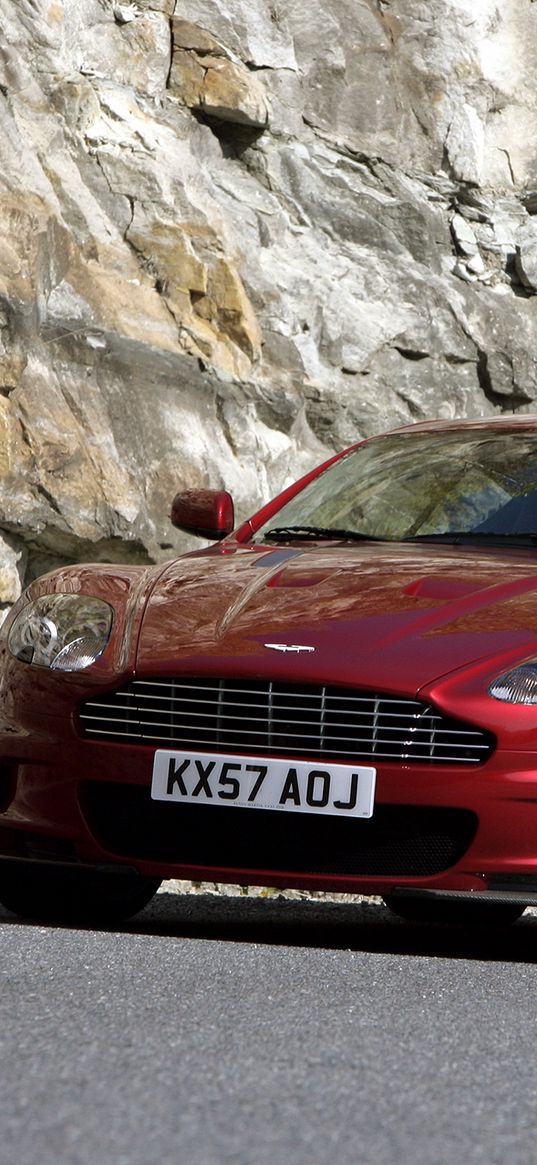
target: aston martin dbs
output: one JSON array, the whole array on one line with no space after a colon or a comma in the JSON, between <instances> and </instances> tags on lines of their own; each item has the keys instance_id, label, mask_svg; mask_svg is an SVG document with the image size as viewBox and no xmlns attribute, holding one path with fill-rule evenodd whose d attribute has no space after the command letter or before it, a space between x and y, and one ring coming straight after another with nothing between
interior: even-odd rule
<instances>
[{"instance_id":1,"label":"aston martin dbs","mask_svg":"<svg viewBox=\"0 0 537 1165\"><path fill-rule=\"evenodd\" d=\"M130 915L147 903L162 879L177 878L378 895L405 919L506 924L537 902L537 417L522 416L478 421L424 423L371 438L328 460L235 529L232 498L223 490L186 491L172 505L173 523L213 543L158 567L93 564L68 566L33 581L5 619L0 642L0 900L8 909L32 917L113 919Z\"/></svg>"}]
</instances>

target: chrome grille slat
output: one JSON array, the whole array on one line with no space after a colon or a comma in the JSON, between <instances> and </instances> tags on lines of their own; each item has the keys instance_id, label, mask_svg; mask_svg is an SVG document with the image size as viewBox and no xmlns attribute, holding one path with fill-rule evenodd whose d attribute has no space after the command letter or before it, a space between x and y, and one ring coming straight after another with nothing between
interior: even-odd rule
<instances>
[{"instance_id":1,"label":"chrome grille slat","mask_svg":"<svg viewBox=\"0 0 537 1165\"><path fill-rule=\"evenodd\" d=\"M329 714L334 717L334 713L319 705L319 709L300 709L306 711L318 713L329 726L336 726L353 728L357 726L349 720L329 720ZM106 709L117 710L124 709L132 712L132 705L116 703L107 703L103 698L102 702L87 701L85 705L86 709L96 708L101 711ZM376 714L375 721L382 726L382 719L395 720L399 719L409 723L409 714L399 713L389 713L384 711ZM208 701L206 707L198 711L189 709L182 712L178 711L177 715L193 717L203 717L212 711L212 704ZM244 719L244 705L237 705L241 709L240 714L229 713L227 705L225 716L226 721L235 720L242 724ZM434 713L429 713L426 719L432 723L441 724L442 718ZM296 707L292 705L278 705L278 712L296 711ZM250 716L250 723L257 719L265 722L266 717L262 716L256 717ZM249 711L255 708L263 709L263 705L258 704L254 705L248 704ZM467 729L463 731L480 735L479 730ZM301 723L297 720L291 720L286 716L287 723ZM202 702L193 700L187 702L198 706ZM152 705L154 714L160 710ZM424 717L415 716L416 723ZM366 715L364 711L358 715ZM158 699L165 700L164 696ZM163 713L168 709L163 709Z\"/></svg>"},{"instance_id":2,"label":"chrome grille slat","mask_svg":"<svg viewBox=\"0 0 537 1165\"><path fill-rule=\"evenodd\" d=\"M374 705L377 697L361 694L347 694L343 689L341 697L325 691L325 700L328 702L332 700L339 706L348 703L370 705ZM145 687L160 688L163 692L163 697L168 701L172 699L170 692L172 688L177 691L181 691L181 685L177 683L165 683L161 682L150 684L146 681L133 681L141 686L137 692L137 698L141 699L146 695L152 698L156 695L152 692L146 694L143 690ZM204 693L210 702L221 689L217 686L210 688L205 685L197 689L199 696L191 697L185 693L192 692L193 684L187 684L184 689L185 694L177 698L181 700L192 702L203 698ZM417 701L411 699L383 696L381 700L383 706L396 705L402 705L408 709L415 708L418 714L422 713L426 706ZM238 689L234 686L230 686L225 690L228 702L231 694L238 696L266 695L266 691L255 687ZM297 688L293 707L298 699L311 699L317 706L322 699L322 687L312 693ZM284 698L292 699L292 692L282 693L278 692L279 699ZM266 706L264 700L262 706Z\"/></svg>"},{"instance_id":3,"label":"chrome grille slat","mask_svg":"<svg viewBox=\"0 0 537 1165\"><path fill-rule=\"evenodd\" d=\"M449 719L424 702L378 693L358 692L334 687L297 685L294 689L281 682L254 681L250 687L245 680L162 679L134 681L118 691L88 700L79 711L82 731L93 739L118 740L176 748L253 753L280 753L293 757L317 757L334 760L378 760L476 765L486 759L494 747L494 739L473 726Z\"/></svg>"},{"instance_id":4,"label":"chrome grille slat","mask_svg":"<svg viewBox=\"0 0 537 1165\"><path fill-rule=\"evenodd\" d=\"M110 731L105 738L110 740L118 738L126 739L133 743L180 747L186 751L198 748L202 751L207 751L210 747L210 743L205 739L190 738L179 746L174 739L165 739L160 735L154 736L146 732L138 735L126 732ZM384 760L394 762L401 759L418 761L431 759L429 755L425 756L421 755L410 756L406 754L399 757L392 752L387 752L377 749L373 756L377 760ZM337 759L341 761L348 759L355 761L365 755L358 753L356 749L349 751L342 749L338 750ZM451 755L439 755L433 758L436 763L461 763L460 756L455 753ZM271 754L281 753L288 756L290 751L287 746L271 744ZM480 755L465 759L465 764L478 764L485 758ZM102 734L96 730L87 729L87 736L95 736L102 739ZM324 759L336 759L332 753L323 753ZM312 756L313 750L308 750L300 755Z\"/></svg>"},{"instance_id":5,"label":"chrome grille slat","mask_svg":"<svg viewBox=\"0 0 537 1165\"><path fill-rule=\"evenodd\" d=\"M398 743L398 737L345 736L333 734L330 738L331 745L337 744L353 746L356 750L357 744L372 744L390 746ZM301 740L315 742L318 738L312 733L288 733L281 730L272 733L273 740L283 743ZM159 729L161 733L164 727L160 721L133 722L129 726L130 731L139 729L144 732L149 729ZM435 747L442 750L455 747L453 740L448 737L441 741L435 741ZM108 719L104 721L95 721L96 725L103 726L124 725L124 721ZM431 747L430 738L423 737L410 743L417 747ZM487 746L478 741L465 742L478 751L488 752ZM249 729L248 735L266 738L267 734L266 730L256 729ZM88 731L92 726L92 719L85 721ZM170 733L176 732L176 728L171 724ZM228 733L230 729L224 729L222 733ZM188 736L191 740L193 729Z\"/></svg>"},{"instance_id":6,"label":"chrome grille slat","mask_svg":"<svg viewBox=\"0 0 537 1165\"><path fill-rule=\"evenodd\" d=\"M390 738L384 738L377 732L370 736L360 736L355 734L348 736L331 731L330 736L330 742L366 743L370 741L377 744L391 744L398 739L397 735ZM317 740L319 735L312 732L300 732L288 733L282 727L272 731L271 735L281 739L293 740L299 738ZM481 738L479 732L462 730L457 735L458 739L469 737L467 743L480 750L489 752L488 745L480 743ZM432 745L441 748L449 747L449 740L437 740L438 736L453 737L453 732L447 729L436 729ZM89 715L84 715L83 720L86 725L90 724L91 720L95 720L101 724L125 723L121 719L110 717L100 717ZM418 729L419 734L413 733L412 743L425 746L431 744L431 738L425 729ZM131 720L131 725L143 724L143 728L158 727L164 727L162 720L152 720L145 718L142 720ZM248 726L248 735L268 736L266 728L259 729ZM219 734L232 731L231 727L222 726ZM182 726L172 723L169 728L173 729ZM301 724L300 721L288 721L287 724ZM332 729L342 727L335 724ZM391 730L396 733L395 729Z\"/></svg>"}]
</instances>

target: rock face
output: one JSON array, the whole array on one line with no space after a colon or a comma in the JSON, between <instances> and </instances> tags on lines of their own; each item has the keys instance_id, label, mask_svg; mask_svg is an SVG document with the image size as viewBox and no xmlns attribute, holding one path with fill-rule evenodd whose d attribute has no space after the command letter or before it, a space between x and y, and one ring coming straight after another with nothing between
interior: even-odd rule
<instances>
[{"instance_id":1,"label":"rock face","mask_svg":"<svg viewBox=\"0 0 537 1165\"><path fill-rule=\"evenodd\" d=\"M0 502L0 607L15 599L24 580L66 559L156 561L190 544L168 526L170 497L182 486L211 485L231 488L242 516L321 457L364 435L414 419L529 411L537 394L537 106L537 4L526 0L335 0L329 5L268 0L3 0L0 18Z\"/></svg>"}]
</instances>

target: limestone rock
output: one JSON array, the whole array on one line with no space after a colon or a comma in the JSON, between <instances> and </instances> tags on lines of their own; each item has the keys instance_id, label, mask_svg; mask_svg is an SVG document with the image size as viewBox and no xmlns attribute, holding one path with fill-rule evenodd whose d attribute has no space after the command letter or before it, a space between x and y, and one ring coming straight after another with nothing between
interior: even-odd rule
<instances>
[{"instance_id":1,"label":"limestone rock","mask_svg":"<svg viewBox=\"0 0 537 1165\"><path fill-rule=\"evenodd\" d=\"M380 0L374 3L284 4L279 0L3 0L0 76L0 608L14 599L24 581L49 566L73 557L153 562L194 544L169 526L169 501L180 486L225 486L235 493L239 518L335 448L392 425L431 416L452 417L532 410L537 397L537 167L534 143L537 132L537 4L521 0Z\"/></svg>"},{"instance_id":2,"label":"limestone rock","mask_svg":"<svg viewBox=\"0 0 537 1165\"><path fill-rule=\"evenodd\" d=\"M255 128L262 129L266 126L268 117L264 91L254 75L239 61L231 59L230 52L203 28L177 17L172 22L173 52L168 84L169 91L191 108L201 110L208 116L224 122L236 123Z\"/></svg>"},{"instance_id":3,"label":"limestone rock","mask_svg":"<svg viewBox=\"0 0 537 1165\"><path fill-rule=\"evenodd\" d=\"M12 604L21 594L26 565L27 554L23 543L5 534L0 536L0 624L6 612Z\"/></svg>"},{"instance_id":4,"label":"limestone rock","mask_svg":"<svg viewBox=\"0 0 537 1165\"><path fill-rule=\"evenodd\" d=\"M288 5L278 0L272 0L268 3L250 3L246 0L182 0L176 7L177 15L218 39L236 57L256 67L277 70L297 70L297 62L293 41L293 33Z\"/></svg>"},{"instance_id":5,"label":"limestone rock","mask_svg":"<svg viewBox=\"0 0 537 1165\"><path fill-rule=\"evenodd\" d=\"M206 74L200 97L200 105L205 114L223 121L233 122L261 129L265 127L268 119L266 104L262 88L242 66L217 58L206 58Z\"/></svg>"},{"instance_id":6,"label":"limestone rock","mask_svg":"<svg viewBox=\"0 0 537 1165\"><path fill-rule=\"evenodd\" d=\"M533 292L537 294L537 224L534 220L530 220L519 229L517 236L516 265L518 273L524 286Z\"/></svg>"},{"instance_id":7,"label":"limestone rock","mask_svg":"<svg viewBox=\"0 0 537 1165\"><path fill-rule=\"evenodd\" d=\"M474 256L478 251L478 245L475 232L469 222L461 214L455 214L452 219L451 223L451 227L457 248L464 256Z\"/></svg>"},{"instance_id":8,"label":"limestone rock","mask_svg":"<svg viewBox=\"0 0 537 1165\"><path fill-rule=\"evenodd\" d=\"M90 27L84 31L80 39L77 64L81 75L111 80L115 85L128 87L152 97L158 97L165 88L170 65L171 44L170 29L165 13L153 11L141 12L133 5L124 4L115 7L110 14L111 19Z\"/></svg>"}]
</instances>

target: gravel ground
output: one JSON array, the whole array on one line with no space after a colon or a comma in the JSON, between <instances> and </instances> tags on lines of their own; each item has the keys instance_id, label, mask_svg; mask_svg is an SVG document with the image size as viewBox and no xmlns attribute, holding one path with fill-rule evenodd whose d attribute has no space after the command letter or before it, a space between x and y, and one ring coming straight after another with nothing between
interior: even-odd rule
<instances>
[{"instance_id":1,"label":"gravel ground","mask_svg":"<svg viewBox=\"0 0 537 1165\"><path fill-rule=\"evenodd\" d=\"M198 894L230 897L269 898L273 899L282 898L288 900L316 900L347 903L356 903L382 905L382 898L357 894L289 889L284 890L277 888L253 886L242 886L237 884L202 882L196 882L185 880L170 880L163 883L159 893Z\"/></svg>"}]
</instances>

